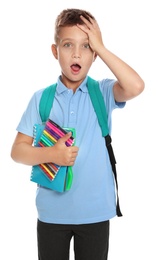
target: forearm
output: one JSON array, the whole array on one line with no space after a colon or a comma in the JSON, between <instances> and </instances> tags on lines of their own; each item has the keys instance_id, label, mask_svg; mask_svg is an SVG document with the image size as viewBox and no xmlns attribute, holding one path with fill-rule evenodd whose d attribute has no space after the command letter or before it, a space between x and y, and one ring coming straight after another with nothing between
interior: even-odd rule
<instances>
[{"instance_id":1,"label":"forearm","mask_svg":"<svg viewBox=\"0 0 158 260\"><path fill-rule=\"evenodd\" d=\"M143 81L136 71L133 69L126 63L118 57L103 46L99 46L101 47L97 49L97 53L98 55L108 67L112 72L115 76L119 83L121 87L127 91L132 92L130 91L135 92L136 90L136 93L142 90L144 86L144 82Z\"/></svg>"},{"instance_id":2,"label":"forearm","mask_svg":"<svg viewBox=\"0 0 158 260\"><path fill-rule=\"evenodd\" d=\"M24 143L20 143L18 144L14 144L12 148L11 155L12 158L15 162L24 164L29 165L35 165L43 163L51 162L53 160L53 156L55 160L55 152L53 147L36 147L29 145L31 144Z\"/></svg>"},{"instance_id":3,"label":"forearm","mask_svg":"<svg viewBox=\"0 0 158 260\"><path fill-rule=\"evenodd\" d=\"M14 143L11 151L11 155L12 159L18 163L20 163L33 166L33 165L37 165L43 163L47 163L52 162L58 165L65 166L72 166L74 163L78 153L78 147L74 146L67 147L65 144L65 140L64 139L66 135L64 137L59 140L58 141L54 146L50 147L35 147L30 144L26 142L16 142Z\"/></svg>"}]
</instances>

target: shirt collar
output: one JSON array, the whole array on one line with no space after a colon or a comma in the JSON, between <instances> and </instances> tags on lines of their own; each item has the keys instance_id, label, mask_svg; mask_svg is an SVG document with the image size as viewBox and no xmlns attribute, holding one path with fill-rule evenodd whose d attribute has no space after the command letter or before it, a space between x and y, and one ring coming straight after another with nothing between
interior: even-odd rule
<instances>
[{"instance_id":1,"label":"shirt collar","mask_svg":"<svg viewBox=\"0 0 158 260\"><path fill-rule=\"evenodd\" d=\"M68 90L68 88L61 82L60 77L59 75L57 82L57 90L58 94L62 94L61 93ZM80 85L77 90L81 90L83 92L88 92L88 89L86 83L87 85L87 81L88 77L87 75L86 77Z\"/></svg>"}]
</instances>

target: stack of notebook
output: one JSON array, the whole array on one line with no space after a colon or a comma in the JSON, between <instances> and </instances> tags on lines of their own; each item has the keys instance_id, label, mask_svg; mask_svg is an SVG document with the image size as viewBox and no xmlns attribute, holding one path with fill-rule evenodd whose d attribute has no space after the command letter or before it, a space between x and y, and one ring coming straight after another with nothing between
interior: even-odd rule
<instances>
[{"instance_id":1,"label":"stack of notebook","mask_svg":"<svg viewBox=\"0 0 158 260\"><path fill-rule=\"evenodd\" d=\"M72 174L72 170L70 167L62 166L57 165L51 162L49 163L45 163L37 165L32 167L31 180L32 181L37 183L45 187L59 191L64 191L65 187L64 187L66 180L68 171L69 169ZM65 142L66 146L70 146L74 145L75 137L75 129L71 128L63 128L51 120L49 119L46 123L45 125L41 125L35 124L34 129L34 145L38 147L44 147L53 146L58 140L58 139L62 137L67 133L71 131L72 132L72 136Z\"/></svg>"}]
</instances>

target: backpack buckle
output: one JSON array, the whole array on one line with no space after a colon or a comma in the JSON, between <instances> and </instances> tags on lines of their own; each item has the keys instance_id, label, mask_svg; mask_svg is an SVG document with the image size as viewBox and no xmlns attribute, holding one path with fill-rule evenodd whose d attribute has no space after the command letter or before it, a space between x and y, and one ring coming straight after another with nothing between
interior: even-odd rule
<instances>
[{"instance_id":1,"label":"backpack buckle","mask_svg":"<svg viewBox=\"0 0 158 260\"><path fill-rule=\"evenodd\" d=\"M106 147L107 146L109 146L111 144L112 140L110 135L109 135L105 136Z\"/></svg>"}]
</instances>

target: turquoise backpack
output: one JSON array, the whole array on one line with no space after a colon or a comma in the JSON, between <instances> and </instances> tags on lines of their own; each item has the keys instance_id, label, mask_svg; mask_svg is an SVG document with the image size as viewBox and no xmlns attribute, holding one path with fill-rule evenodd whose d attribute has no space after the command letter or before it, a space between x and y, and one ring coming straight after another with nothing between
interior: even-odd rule
<instances>
[{"instance_id":1,"label":"turquoise backpack","mask_svg":"<svg viewBox=\"0 0 158 260\"><path fill-rule=\"evenodd\" d=\"M116 162L113 150L111 143L111 137L109 134L109 132L107 120L108 118L104 101L102 94L99 87L99 83L93 79L89 77L88 76L87 86L90 97L95 111L97 116L100 127L101 127L102 135L105 139L106 147L107 147L110 160L115 180L116 187L117 191L117 199L116 208L117 216L122 216L122 215L119 204L118 189L117 175L116 168ZM44 90L41 97L39 107L39 111L41 118L42 122L46 122L49 116L52 106L56 90L57 83L52 85L44 89Z\"/></svg>"}]
</instances>

